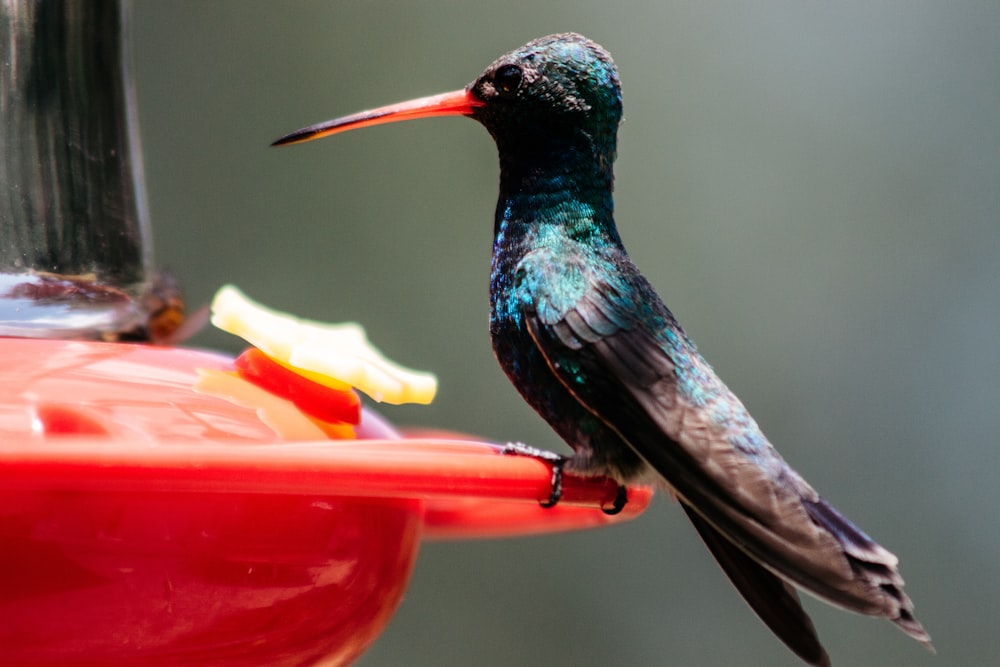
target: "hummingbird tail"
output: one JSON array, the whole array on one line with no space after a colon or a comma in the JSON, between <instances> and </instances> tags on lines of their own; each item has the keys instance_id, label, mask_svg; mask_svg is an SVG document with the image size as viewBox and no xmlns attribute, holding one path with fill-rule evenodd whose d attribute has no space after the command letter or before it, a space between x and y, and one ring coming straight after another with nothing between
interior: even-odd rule
<instances>
[{"instance_id":1,"label":"hummingbird tail","mask_svg":"<svg viewBox=\"0 0 1000 667\"><path fill-rule=\"evenodd\" d=\"M840 544L856 578L865 582L871 590L880 592L877 598L882 609L872 610L857 608L848 603L843 603L835 599L831 601L853 611L886 617L905 633L923 644L931 653L935 652L930 636L913 614L914 604L902 589L904 582L897 569L898 558L873 540L822 498L817 497L815 501L803 500L803 504L811 518L830 533Z\"/></svg>"},{"instance_id":2,"label":"hummingbird tail","mask_svg":"<svg viewBox=\"0 0 1000 667\"><path fill-rule=\"evenodd\" d=\"M812 622L802 607L795 588L767 570L720 533L685 503L681 503L690 520L713 555L739 592L762 621L788 648L808 664L817 667L828 667L831 663L819 640Z\"/></svg>"}]
</instances>

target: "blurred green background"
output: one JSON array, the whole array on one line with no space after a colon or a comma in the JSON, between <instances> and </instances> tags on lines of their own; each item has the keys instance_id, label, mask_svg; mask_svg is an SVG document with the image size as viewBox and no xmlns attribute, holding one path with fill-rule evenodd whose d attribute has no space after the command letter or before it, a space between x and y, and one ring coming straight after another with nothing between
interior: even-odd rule
<instances>
[{"instance_id":1,"label":"blurred green background","mask_svg":"<svg viewBox=\"0 0 1000 667\"><path fill-rule=\"evenodd\" d=\"M983 665L1000 663L1000 447L1000 2L548 2L141 2L133 9L137 90L157 259L183 278L191 304L207 303L217 286L231 281L272 307L328 321L358 320L391 358L439 373L441 392L432 407L382 409L398 423L433 425L565 451L554 435L518 398L493 361L487 335L487 282L497 171L494 143L476 122L452 118L380 127L278 151L268 142L293 129L348 112L464 86L498 55L544 33L578 30L610 49L620 67L625 103L617 173L617 219L630 252L722 376L742 398L782 453L825 496L900 557L908 588L940 654L935 658L887 624L806 602L835 663L843 665ZM660 497L641 519L613 529L520 540L430 544L422 550L409 592L393 622L359 665L798 665L741 601L675 505ZM236 351L237 339L206 331L193 344Z\"/></svg>"}]
</instances>

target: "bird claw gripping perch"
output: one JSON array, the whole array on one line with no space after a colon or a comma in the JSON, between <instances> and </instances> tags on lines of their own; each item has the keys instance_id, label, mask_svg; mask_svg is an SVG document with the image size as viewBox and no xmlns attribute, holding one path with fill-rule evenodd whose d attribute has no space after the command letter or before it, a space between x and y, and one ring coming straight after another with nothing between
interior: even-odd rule
<instances>
[{"instance_id":1,"label":"bird claw gripping perch","mask_svg":"<svg viewBox=\"0 0 1000 667\"><path fill-rule=\"evenodd\" d=\"M500 454L523 456L534 458L550 464L552 472L551 483L551 491L548 500L540 501L540 506L544 508L554 507L561 499L563 492L563 483L564 469L570 458L550 451L537 448L518 442L509 442L502 449ZM627 486L619 484L613 504L609 508L601 507L602 511L609 516L619 514L628 502Z\"/></svg>"},{"instance_id":2,"label":"bird claw gripping perch","mask_svg":"<svg viewBox=\"0 0 1000 667\"><path fill-rule=\"evenodd\" d=\"M540 501L540 505L545 508L554 507L562 497L563 487L563 469L569 458L553 452L530 446L520 442L508 442L501 450L502 455L524 456L537 459L550 464L552 469L551 488L549 499L545 501Z\"/></svg>"},{"instance_id":3,"label":"bird claw gripping perch","mask_svg":"<svg viewBox=\"0 0 1000 667\"><path fill-rule=\"evenodd\" d=\"M602 507L602 512L607 515L612 516L620 513L626 505L628 501L628 487L619 483L613 505L609 508Z\"/></svg>"},{"instance_id":4,"label":"bird claw gripping perch","mask_svg":"<svg viewBox=\"0 0 1000 667\"><path fill-rule=\"evenodd\" d=\"M541 507L546 508L554 507L558 503L562 496L563 490L563 469L568 459L560 457L560 459L552 463L551 469L552 471L550 496L548 500L540 502Z\"/></svg>"}]
</instances>

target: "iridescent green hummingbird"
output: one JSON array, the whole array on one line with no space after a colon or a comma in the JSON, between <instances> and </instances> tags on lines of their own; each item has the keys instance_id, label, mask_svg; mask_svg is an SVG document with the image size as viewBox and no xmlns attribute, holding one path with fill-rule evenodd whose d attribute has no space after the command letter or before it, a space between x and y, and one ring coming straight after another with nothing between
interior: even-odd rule
<instances>
[{"instance_id":1,"label":"iridescent green hummingbird","mask_svg":"<svg viewBox=\"0 0 1000 667\"><path fill-rule=\"evenodd\" d=\"M575 451L564 468L580 475L605 475L625 485L652 481L670 490L732 582L768 627L807 664L826 665L830 662L798 597L796 587L843 609L888 619L931 649L930 638L916 618L897 569L897 559L837 511L779 456L737 397L722 382L627 255L614 223L612 190L617 131L622 111L619 74L608 52L580 35L568 33L539 38L497 59L465 89L375 109L307 127L275 141L276 145L297 143L365 126L431 116L464 115L483 124L498 144L500 173L490 284L492 345L499 363L521 395Z\"/></svg>"}]
</instances>

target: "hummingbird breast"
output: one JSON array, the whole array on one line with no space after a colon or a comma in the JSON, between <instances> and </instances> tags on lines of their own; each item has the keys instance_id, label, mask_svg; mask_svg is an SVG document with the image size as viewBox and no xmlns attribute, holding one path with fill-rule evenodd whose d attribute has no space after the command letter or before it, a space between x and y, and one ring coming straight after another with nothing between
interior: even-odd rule
<instances>
[{"instance_id":1,"label":"hummingbird breast","mask_svg":"<svg viewBox=\"0 0 1000 667\"><path fill-rule=\"evenodd\" d=\"M648 467L629 445L602 419L590 411L567 389L553 372L529 332L526 320L524 301L527 297L517 280L518 265L535 243L505 236L505 230L501 225L494 250L490 282L490 332L493 351L503 371L524 399L574 451L575 456L567 465L567 470L587 476L604 475L625 484L648 479Z\"/></svg>"}]
</instances>

